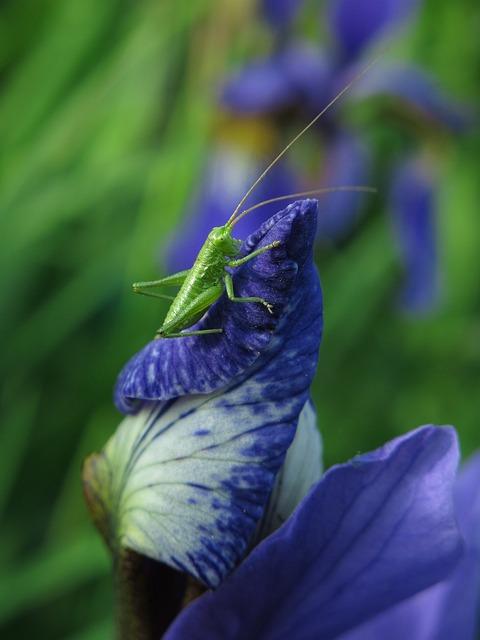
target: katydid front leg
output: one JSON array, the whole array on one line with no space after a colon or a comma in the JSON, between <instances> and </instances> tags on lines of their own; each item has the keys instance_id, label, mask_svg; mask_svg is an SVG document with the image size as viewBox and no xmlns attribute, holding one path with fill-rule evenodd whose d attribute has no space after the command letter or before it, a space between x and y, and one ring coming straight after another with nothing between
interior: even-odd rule
<instances>
[{"instance_id":1,"label":"katydid front leg","mask_svg":"<svg viewBox=\"0 0 480 640\"><path fill-rule=\"evenodd\" d=\"M269 303L263 299L259 297L236 297L234 293L233 282L232 276L228 273L225 273L224 279L227 295L230 301L235 302L245 303L250 302L263 304L272 315L273 312L273 306Z\"/></svg>"},{"instance_id":2,"label":"katydid front leg","mask_svg":"<svg viewBox=\"0 0 480 640\"><path fill-rule=\"evenodd\" d=\"M280 241L277 240L268 245L254 251L243 258L237 259L227 262L227 267L237 267L242 265L258 256L267 251L277 247L281 245Z\"/></svg>"}]
</instances>

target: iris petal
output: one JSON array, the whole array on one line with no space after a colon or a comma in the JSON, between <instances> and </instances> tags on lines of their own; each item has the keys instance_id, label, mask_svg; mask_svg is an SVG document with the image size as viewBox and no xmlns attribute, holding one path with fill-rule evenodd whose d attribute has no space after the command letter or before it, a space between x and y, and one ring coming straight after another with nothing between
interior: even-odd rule
<instances>
[{"instance_id":1,"label":"iris petal","mask_svg":"<svg viewBox=\"0 0 480 640\"><path fill-rule=\"evenodd\" d=\"M331 61L321 50L304 43L294 43L284 48L271 57L253 62L231 77L223 89L222 104L234 112L244 114L268 114L280 112L286 109L294 108L314 114L324 107L330 97L334 70Z\"/></svg>"},{"instance_id":2,"label":"iris petal","mask_svg":"<svg viewBox=\"0 0 480 640\"><path fill-rule=\"evenodd\" d=\"M312 403L308 401L301 412L294 440L289 448L284 462L276 478L274 487L257 533L256 540L260 540L274 531L286 521L314 484L320 479L322 472L322 443L317 424L316 413Z\"/></svg>"},{"instance_id":3,"label":"iris petal","mask_svg":"<svg viewBox=\"0 0 480 640\"><path fill-rule=\"evenodd\" d=\"M244 114L259 114L280 111L291 106L296 101L295 89L290 79L284 72L281 53L270 57L258 60L245 66L230 78L222 90L221 103L232 111Z\"/></svg>"},{"instance_id":4,"label":"iris petal","mask_svg":"<svg viewBox=\"0 0 480 640\"><path fill-rule=\"evenodd\" d=\"M285 370L289 370L291 378L283 380L282 390L287 394L298 385L304 391L309 387L315 368L322 327L322 307L320 285L312 260L312 249L316 228L317 200L304 200L291 205L271 218L246 240L243 250L245 254L274 241L280 241L280 246L261 255L236 270L233 280L236 296L260 296L273 305L273 315L260 303L231 303L225 294L193 328L223 328L220 334L152 341L126 364L118 379L115 394L117 408L126 413L138 411L144 401L163 401L186 394L209 393L250 376L253 367L270 371L269 364L277 359L286 369L271 370L272 389L278 382Z\"/></svg>"},{"instance_id":5,"label":"iris petal","mask_svg":"<svg viewBox=\"0 0 480 640\"><path fill-rule=\"evenodd\" d=\"M405 272L405 279L401 295L401 303L408 310L414 312L426 311L434 305L438 294L438 268L435 211L435 195L431 170L420 157L410 157L394 171L391 195L391 202L394 230Z\"/></svg>"},{"instance_id":6,"label":"iris petal","mask_svg":"<svg viewBox=\"0 0 480 640\"><path fill-rule=\"evenodd\" d=\"M265 17L274 28L283 29L289 26L303 5L303 0L261 0L261 8Z\"/></svg>"},{"instance_id":7,"label":"iris petal","mask_svg":"<svg viewBox=\"0 0 480 640\"><path fill-rule=\"evenodd\" d=\"M418 67L404 65L384 64L377 64L352 88L351 99L383 95L389 97L418 114L450 129L454 132L461 132L473 123L473 114L467 106L447 96L441 89L433 77Z\"/></svg>"},{"instance_id":8,"label":"iris petal","mask_svg":"<svg viewBox=\"0 0 480 640\"><path fill-rule=\"evenodd\" d=\"M166 635L166 640L205 638L223 640L260 637L264 640L310 639L329 640L377 613L442 579L453 569L461 551L460 538L453 512L452 488L458 457L458 450L455 433L451 428L428 427L421 428L391 442L378 450L353 459L350 463L332 468L308 495L287 523L256 547L232 575L217 591L203 595L188 607L176 620Z\"/></svg>"},{"instance_id":9,"label":"iris petal","mask_svg":"<svg viewBox=\"0 0 480 640\"><path fill-rule=\"evenodd\" d=\"M368 147L356 136L348 132L339 132L328 147L325 155L324 166L321 182L325 187L334 187L348 185L367 185L369 180L372 160ZM318 233L320 239L330 238L334 240L340 238L350 231L357 220L366 195L356 192L343 192L339 191L326 194L322 197Z\"/></svg>"},{"instance_id":10,"label":"iris petal","mask_svg":"<svg viewBox=\"0 0 480 640\"><path fill-rule=\"evenodd\" d=\"M394 607L364 624L354 631L342 635L341 640L402 640L406 638L413 640L449 640L456 638L463 640L474 640L478 632L478 622L480 581L480 454L476 454L463 468L455 485L455 506L460 529L466 541L466 551L451 576L446 580Z\"/></svg>"},{"instance_id":11,"label":"iris petal","mask_svg":"<svg viewBox=\"0 0 480 640\"><path fill-rule=\"evenodd\" d=\"M328 19L330 28L335 35L344 57L348 59L352 59L359 55L374 40L384 35L386 31L401 25L406 19L410 17L413 11L420 2L417 0L329 0Z\"/></svg>"}]
</instances>

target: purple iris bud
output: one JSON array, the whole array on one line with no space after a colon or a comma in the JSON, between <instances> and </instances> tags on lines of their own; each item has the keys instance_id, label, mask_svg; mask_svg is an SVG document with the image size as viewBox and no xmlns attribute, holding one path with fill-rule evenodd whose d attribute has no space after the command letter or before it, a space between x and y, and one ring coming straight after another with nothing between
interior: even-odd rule
<instances>
[{"instance_id":1,"label":"purple iris bud","mask_svg":"<svg viewBox=\"0 0 480 640\"><path fill-rule=\"evenodd\" d=\"M242 559L259 526L268 531L275 525L262 520L280 469L300 423L312 432L315 415L309 403L309 389L315 371L322 329L322 300L319 280L311 257L316 228L317 202L312 200L299 201L273 216L244 242L243 256L276 240L281 244L235 270L232 280L237 297L259 296L272 304L272 314L261 304L232 302L224 294L194 328L222 327L224 333L153 341L129 361L119 376L115 394L117 407L129 414L99 456L92 457L87 467L87 496L98 511L96 522L108 522L101 530L115 528L105 535L111 545L123 546L189 574L208 587L216 587ZM273 510L288 515L291 509L283 498ZM303 493L301 486L294 494Z\"/></svg>"}]
</instances>

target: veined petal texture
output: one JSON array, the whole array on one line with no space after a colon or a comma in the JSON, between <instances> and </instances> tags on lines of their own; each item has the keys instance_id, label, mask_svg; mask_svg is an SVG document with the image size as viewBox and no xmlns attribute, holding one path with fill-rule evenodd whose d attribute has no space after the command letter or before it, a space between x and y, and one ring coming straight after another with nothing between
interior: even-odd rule
<instances>
[{"instance_id":1,"label":"veined petal texture","mask_svg":"<svg viewBox=\"0 0 480 640\"><path fill-rule=\"evenodd\" d=\"M300 415L295 437L287 452L284 463L277 475L274 487L266 508L256 536L256 542L267 536L283 524L290 516L315 483L321 478L323 468L322 459L322 440L317 425L317 417L312 401L307 401Z\"/></svg>"},{"instance_id":2,"label":"veined petal texture","mask_svg":"<svg viewBox=\"0 0 480 640\"><path fill-rule=\"evenodd\" d=\"M277 256L271 251L239 269L234 281L239 295L261 295L278 304L277 313L271 317L261 309L220 300L210 314L226 329L216 342L205 344L201 335L185 349L188 338L156 341L159 388L157 402L143 402L133 406L137 413L125 419L101 453L88 459L85 472L87 499L97 507L97 523L112 546L129 548L188 573L210 587L216 587L243 557L256 530L304 408L315 369L322 327L321 288L310 256L316 225L316 201L305 201L289 207L272 218L247 240L245 252L279 237L282 243ZM153 362L149 353L147 371ZM214 377L200 380L213 372Z\"/></svg>"}]
</instances>

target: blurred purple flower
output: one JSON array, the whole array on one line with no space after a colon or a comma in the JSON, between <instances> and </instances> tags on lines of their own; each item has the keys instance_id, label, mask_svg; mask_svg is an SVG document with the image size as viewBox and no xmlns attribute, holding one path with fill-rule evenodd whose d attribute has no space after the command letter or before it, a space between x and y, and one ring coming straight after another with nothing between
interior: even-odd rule
<instances>
[{"instance_id":1,"label":"blurred purple flower","mask_svg":"<svg viewBox=\"0 0 480 640\"><path fill-rule=\"evenodd\" d=\"M280 118L296 114L304 122L322 109L364 65L362 58L366 51L394 33L412 17L420 4L420 0L330 0L326 12L326 22L333 39L330 49L321 49L309 43L296 41L292 36L292 22L303 3L294 1L272 2L265 0L261 4L262 11L278 38L273 54L245 65L224 84L221 96L221 105L237 117L266 117L275 122ZM430 182L431 197L418 197L414 202L415 214L405 214L405 205L411 198L407 194L411 189L419 193L419 184L411 170L400 180L396 170L390 169L393 182L391 206L397 219L399 210L404 210L402 221L393 228L400 233L399 241L406 274L405 292L401 296L408 310L427 310L438 297L437 253L432 245L436 235L435 220L434 183ZM374 96L394 101L397 110L457 133L463 130L471 122L471 115L464 107L444 94L431 76L417 66L379 63L358 81L346 97L346 104L352 104ZM372 168L371 149L344 119L344 110L337 106L324 117L315 128L324 150L322 165L314 179L288 173L292 188L307 189L319 187L371 182ZM322 198L318 238L337 241L351 229L361 210L364 199L359 193L336 192ZM205 237L217 214L224 221L231 211L221 196L222 186L212 187L212 174L208 169L202 180L204 190L194 205L193 227L199 235L198 245ZM290 193L283 181L270 176L255 194L255 203L272 196ZM182 255L182 267L196 257L189 240L179 238L175 243L174 255ZM257 162L251 162L252 172L239 188L237 202L262 169ZM423 144L420 126L411 130L414 146ZM170 266L178 267L180 263L170 260ZM405 189L402 203L399 188Z\"/></svg>"},{"instance_id":2,"label":"blurred purple flower","mask_svg":"<svg viewBox=\"0 0 480 640\"><path fill-rule=\"evenodd\" d=\"M292 638L299 640L330 640L357 626L395 604L448 576L458 562L461 546L453 512L452 487L458 456L455 433L452 429L426 426L392 441L381 448L330 469L314 487L283 526L255 547L239 567L217 590L204 594L179 615L165 635L165 640L195 639L232 640L255 638L262 640L280 640Z\"/></svg>"},{"instance_id":3,"label":"blurred purple flower","mask_svg":"<svg viewBox=\"0 0 480 640\"><path fill-rule=\"evenodd\" d=\"M394 169L392 178L391 206L395 236L405 270L405 279L401 295L401 305L412 311L421 311L431 308L438 295L438 266L435 220L435 188L431 169L420 157L409 158Z\"/></svg>"},{"instance_id":4,"label":"blurred purple flower","mask_svg":"<svg viewBox=\"0 0 480 640\"><path fill-rule=\"evenodd\" d=\"M261 0L260 5L261 11L266 20L275 28L280 29L288 27L296 16L303 4L303 0Z\"/></svg>"}]
</instances>

